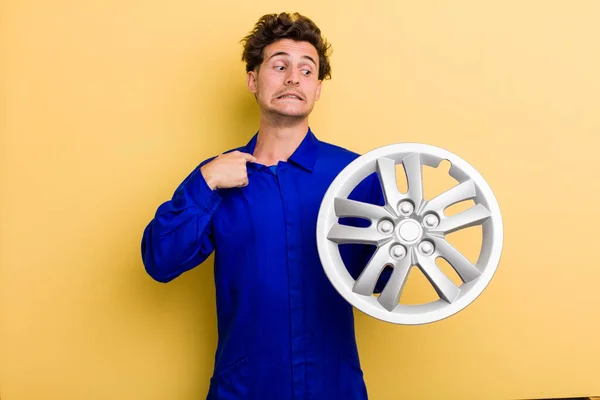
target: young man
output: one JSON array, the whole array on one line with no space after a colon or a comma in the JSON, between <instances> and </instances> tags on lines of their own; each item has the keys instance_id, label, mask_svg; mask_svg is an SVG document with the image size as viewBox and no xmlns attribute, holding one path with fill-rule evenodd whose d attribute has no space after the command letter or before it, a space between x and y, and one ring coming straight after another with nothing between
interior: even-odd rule
<instances>
[{"instance_id":1,"label":"young man","mask_svg":"<svg viewBox=\"0 0 600 400\"><path fill-rule=\"evenodd\" d=\"M145 229L142 241L142 255L146 270L156 281L167 282L201 263L215 250L215 276L219 340L207 399L299 400L304 399L367 399L367 394L356 346L352 308L334 289L327 279L319 260L315 236L318 211L325 192L338 173L359 154L319 141L309 127L308 118L321 93L323 80L330 78L329 45L311 20L300 14L264 15L244 41L243 59L246 63L248 90L254 94L260 109L260 124L258 132L246 145L202 162L178 187L172 199L160 205L154 218ZM350 197L375 204L383 204L378 180L364 180ZM356 279L370 253L351 245L342 250L346 264Z\"/></svg>"}]
</instances>

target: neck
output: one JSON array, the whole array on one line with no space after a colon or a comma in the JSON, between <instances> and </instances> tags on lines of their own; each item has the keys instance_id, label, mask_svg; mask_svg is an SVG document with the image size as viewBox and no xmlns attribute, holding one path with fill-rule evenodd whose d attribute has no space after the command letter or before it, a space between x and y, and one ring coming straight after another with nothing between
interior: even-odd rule
<instances>
[{"instance_id":1,"label":"neck","mask_svg":"<svg viewBox=\"0 0 600 400\"><path fill-rule=\"evenodd\" d=\"M277 164L280 161L287 161L301 143L308 131L308 118L303 118L302 120L290 121L274 121L261 116L259 131L256 146L253 154L256 158L258 163L269 166Z\"/></svg>"}]
</instances>

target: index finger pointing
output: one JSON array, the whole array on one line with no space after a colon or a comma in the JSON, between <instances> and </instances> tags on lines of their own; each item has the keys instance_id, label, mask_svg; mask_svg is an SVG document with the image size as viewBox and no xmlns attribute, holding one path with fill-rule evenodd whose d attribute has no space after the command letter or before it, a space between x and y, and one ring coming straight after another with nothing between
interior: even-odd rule
<instances>
[{"instance_id":1,"label":"index finger pointing","mask_svg":"<svg viewBox=\"0 0 600 400\"><path fill-rule=\"evenodd\" d=\"M248 162L256 162L256 158L251 154L247 153L241 153Z\"/></svg>"}]
</instances>

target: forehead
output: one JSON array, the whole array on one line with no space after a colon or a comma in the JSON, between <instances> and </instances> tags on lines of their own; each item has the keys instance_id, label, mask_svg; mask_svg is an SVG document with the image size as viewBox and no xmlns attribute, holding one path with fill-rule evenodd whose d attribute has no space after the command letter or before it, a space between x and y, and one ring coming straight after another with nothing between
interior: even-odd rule
<instances>
[{"instance_id":1,"label":"forehead","mask_svg":"<svg viewBox=\"0 0 600 400\"><path fill-rule=\"evenodd\" d=\"M264 54L264 60L268 60L272 55L278 52L284 52L290 54L291 57L295 58L299 58L303 56L309 56L315 60L318 60L318 54L316 49L313 45L308 42L302 41L301 42L290 39L282 39L265 47Z\"/></svg>"}]
</instances>

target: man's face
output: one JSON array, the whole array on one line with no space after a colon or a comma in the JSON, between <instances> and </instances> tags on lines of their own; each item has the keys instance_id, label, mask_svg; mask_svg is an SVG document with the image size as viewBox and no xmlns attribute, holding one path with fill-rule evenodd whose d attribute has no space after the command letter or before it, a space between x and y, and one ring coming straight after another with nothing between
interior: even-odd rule
<instances>
[{"instance_id":1,"label":"man's face","mask_svg":"<svg viewBox=\"0 0 600 400\"><path fill-rule=\"evenodd\" d=\"M312 111L315 101L319 100L322 82L318 79L319 63L318 54L314 46L307 42L299 42L289 39L282 39L271 44L264 49L263 61L261 65L253 71L248 72L247 79L248 88L256 97L262 114L306 118Z\"/></svg>"}]
</instances>

